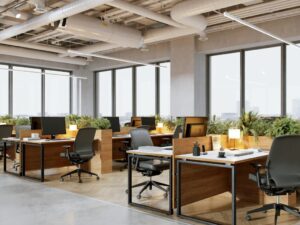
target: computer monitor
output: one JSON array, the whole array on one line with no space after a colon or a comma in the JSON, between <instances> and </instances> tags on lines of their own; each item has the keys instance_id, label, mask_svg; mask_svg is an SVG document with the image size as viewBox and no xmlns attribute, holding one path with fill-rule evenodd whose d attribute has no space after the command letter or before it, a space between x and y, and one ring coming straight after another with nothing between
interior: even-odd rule
<instances>
[{"instance_id":1,"label":"computer monitor","mask_svg":"<svg viewBox=\"0 0 300 225\"><path fill-rule=\"evenodd\" d=\"M32 130L40 130L42 129L41 120L42 117L30 117L31 129Z\"/></svg>"},{"instance_id":2,"label":"computer monitor","mask_svg":"<svg viewBox=\"0 0 300 225\"><path fill-rule=\"evenodd\" d=\"M148 126L149 128L149 130L155 130L156 128L156 124L155 117L141 117L141 125L144 126Z\"/></svg>"},{"instance_id":3,"label":"computer monitor","mask_svg":"<svg viewBox=\"0 0 300 225\"><path fill-rule=\"evenodd\" d=\"M42 130L42 134L45 135L51 135L51 139L55 139L55 135L62 134L66 134L66 128L65 117L43 117L41 118Z\"/></svg>"},{"instance_id":4,"label":"computer monitor","mask_svg":"<svg viewBox=\"0 0 300 225\"><path fill-rule=\"evenodd\" d=\"M120 126L120 122L119 117L105 117L105 119L109 120L109 121L111 125L112 132L119 132L121 131Z\"/></svg>"},{"instance_id":5,"label":"computer monitor","mask_svg":"<svg viewBox=\"0 0 300 225\"><path fill-rule=\"evenodd\" d=\"M208 117L185 117L184 120L184 126L183 133L183 137L197 137L206 136L207 130Z\"/></svg>"}]
</instances>

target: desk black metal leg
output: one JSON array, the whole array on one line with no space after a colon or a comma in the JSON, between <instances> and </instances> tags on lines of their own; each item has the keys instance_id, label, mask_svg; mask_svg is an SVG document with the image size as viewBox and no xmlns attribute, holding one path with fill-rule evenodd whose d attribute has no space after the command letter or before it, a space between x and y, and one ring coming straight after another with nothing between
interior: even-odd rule
<instances>
[{"instance_id":1,"label":"desk black metal leg","mask_svg":"<svg viewBox=\"0 0 300 225\"><path fill-rule=\"evenodd\" d=\"M232 168L232 176L231 174L232 178L232 225L236 225L236 169L234 165Z\"/></svg>"},{"instance_id":2,"label":"desk black metal leg","mask_svg":"<svg viewBox=\"0 0 300 225\"><path fill-rule=\"evenodd\" d=\"M173 171L172 158L170 158L169 161L169 196L168 194L169 200L169 214L172 215L173 213L173 193L172 195L173 191L173 181L172 179L173 175Z\"/></svg>"},{"instance_id":3,"label":"desk black metal leg","mask_svg":"<svg viewBox=\"0 0 300 225\"><path fill-rule=\"evenodd\" d=\"M132 157L129 153L128 158L128 190L127 188L128 192L128 204L131 204L132 202Z\"/></svg>"},{"instance_id":4,"label":"desk black metal leg","mask_svg":"<svg viewBox=\"0 0 300 225\"><path fill-rule=\"evenodd\" d=\"M3 167L5 173L7 169L7 160L6 156L7 152L7 144L5 140L4 142L3 157L4 162L3 163Z\"/></svg>"},{"instance_id":5,"label":"desk black metal leg","mask_svg":"<svg viewBox=\"0 0 300 225\"><path fill-rule=\"evenodd\" d=\"M181 214L181 165L180 160L177 160L177 162L176 169L177 167L176 176L176 189L177 187L176 194L176 200L177 212L177 216L180 216Z\"/></svg>"},{"instance_id":6,"label":"desk black metal leg","mask_svg":"<svg viewBox=\"0 0 300 225\"><path fill-rule=\"evenodd\" d=\"M22 176L25 176L26 174L26 148L24 144L21 144L22 154L21 152L22 158L22 169L21 167L22 171L21 172Z\"/></svg>"},{"instance_id":7,"label":"desk black metal leg","mask_svg":"<svg viewBox=\"0 0 300 225\"><path fill-rule=\"evenodd\" d=\"M41 159L40 157L41 163L41 182L44 182L44 145L41 145L41 154L40 152L41 156L40 154Z\"/></svg>"}]
</instances>

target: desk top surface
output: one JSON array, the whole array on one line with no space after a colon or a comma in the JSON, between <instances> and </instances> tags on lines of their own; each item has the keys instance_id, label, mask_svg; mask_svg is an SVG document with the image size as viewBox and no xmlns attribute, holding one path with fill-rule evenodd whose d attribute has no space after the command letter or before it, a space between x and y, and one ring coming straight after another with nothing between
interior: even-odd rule
<instances>
[{"instance_id":1,"label":"desk top surface","mask_svg":"<svg viewBox=\"0 0 300 225\"><path fill-rule=\"evenodd\" d=\"M149 147L147 150L147 148L136 150L131 150L127 151L128 154L141 155L147 156L151 156L168 157L172 157L173 155L173 151L171 150L166 150L162 148L158 148L156 149Z\"/></svg>"},{"instance_id":2,"label":"desk top surface","mask_svg":"<svg viewBox=\"0 0 300 225\"><path fill-rule=\"evenodd\" d=\"M240 156L236 156L230 155L232 156L226 156L226 158L219 158L218 156L218 152L220 151L209 151L207 155L194 156L191 154L176 155L176 159L180 159L194 161L202 162L217 163L229 164L232 165L242 163L249 161L253 161L254 159L265 158L270 154L268 153L270 152L266 151L261 152L257 151L252 154Z\"/></svg>"},{"instance_id":3,"label":"desk top surface","mask_svg":"<svg viewBox=\"0 0 300 225\"><path fill-rule=\"evenodd\" d=\"M130 134L115 134L117 135L113 135L112 138L113 139L115 140L120 139L129 139L131 138ZM166 137L173 136L173 133L158 133L156 134L150 134L151 137L161 137L168 136Z\"/></svg>"},{"instance_id":4,"label":"desk top surface","mask_svg":"<svg viewBox=\"0 0 300 225\"><path fill-rule=\"evenodd\" d=\"M21 140L20 138L10 137L8 138L3 138L4 141L16 142L20 142L26 144L46 144L63 143L73 143L75 140L75 138L65 139L55 139L53 140L49 139L45 139L29 140Z\"/></svg>"}]
</instances>

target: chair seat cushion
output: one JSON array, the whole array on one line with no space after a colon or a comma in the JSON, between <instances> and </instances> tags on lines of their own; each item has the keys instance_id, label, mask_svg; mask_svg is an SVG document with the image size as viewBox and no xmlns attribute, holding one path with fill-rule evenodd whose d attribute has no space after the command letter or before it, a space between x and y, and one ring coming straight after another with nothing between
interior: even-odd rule
<instances>
[{"instance_id":1,"label":"chair seat cushion","mask_svg":"<svg viewBox=\"0 0 300 225\"><path fill-rule=\"evenodd\" d=\"M139 168L145 169L146 170L161 171L169 169L169 163L168 161L154 160L148 160L146 161L141 161L139 164Z\"/></svg>"}]
</instances>

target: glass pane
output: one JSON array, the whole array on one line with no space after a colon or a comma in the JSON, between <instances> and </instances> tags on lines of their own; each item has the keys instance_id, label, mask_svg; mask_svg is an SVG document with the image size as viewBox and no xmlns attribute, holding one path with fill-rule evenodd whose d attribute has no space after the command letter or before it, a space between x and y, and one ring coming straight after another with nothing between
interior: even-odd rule
<instances>
[{"instance_id":1,"label":"glass pane","mask_svg":"<svg viewBox=\"0 0 300 225\"><path fill-rule=\"evenodd\" d=\"M126 121L130 121L132 114L132 100L133 96L132 89L132 68L127 68L123 69L120 69L116 70L116 116L120 116L120 122L124 123Z\"/></svg>"},{"instance_id":2,"label":"glass pane","mask_svg":"<svg viewBox=\"0 0 300 225\"><path fill-rule=\"evenodd\" d=\"M281 113L281 47L274 47L273 48L269 48L247 51L245 53L245 99L246 97L245 107L246 111L253 111L258 113L264 116L279 116Z\"/></svg>"},{"instance_id":3,"label":"glass pane","mask_svg":"<svg viewBox=\"0 0 300 225\"><path fill-rule=\"evenodd\" d=\"M286 98L287 104L287 114L291 116L299 119L300 117L300 94L299 90L300 84L299 64L300 53L299 49L296 48L292 46L287 46L287 94Z\"/></svg>"},{"instance_id":4,"label":"glass pane","mask_svg":"<svg viewBox=\"0 0 300 225\"><path fill-rule=\"evenodd\" d=\"M240 116L240 53L230 53L232 54L227 54L212 56L210 58L210 81L211 85L210 92L211 99L210 101L211 113L212 117L214 115L222 119L234 119Z\"/></svg>"},{"instance_id":5,"label":"glass pane","mask_svg":"<svg viewBox=\"0 0 300 225\"><path fill-rule=\"evenodd\" d=\"M159 86L160 90L160 115L163 117L167 117L171 116L170 108L171 94L171 79L170 62L165 62L167 63L162 63L159 65L167 67L165 68L160 68L160 82L159 80L160 88Z\"/></svg>"},{"instance_id":6,"label":"glass pane","mask_svg":"<svg viewBox=\"0 0 300 225\"><path fill-rule=\"evenodd\" d=\"M155 97L156 99L155 90L155 67L151 66L138 66L136 70L136 88L137 110L137 116L154 116L155 114L155 102L156 104Z\"/></svg>"},{"instance_id":7,"label":"glass pane","mask_svg":"<svg viewBox=\"0 0 300 225\"><path fill-rule=\"evenodd\" d=\"M20 67L12 67L16 70L21 70L19 71L13 71L13 112L14 116L41 116L41 70L32 68Z\"/></svg>"},{"instance_id":8,"label":"glass pane","mask_svg":"<svg viewBox=\"0 0 300 225\"><path fill-rule=\"evenodd\" d=\"M98 115L99 117L106 116L112 116L112 71L106 71L104 72L99 72L97 77L98 81Z\"/></svg>"},{"instance_id":9,"label":"glass pane","mask_svg":"<svg viewBox=\"0 0 300 225\"><path fill-rule=\"evenodd\" d=\"M4 65L0 65L0 107L0 115L7 115L9 112L9 79L8 66Z\"/></svg>"},{"instance_id":10,"label":"glass pane","mask_svg":"<svg viewBox=\"0 0 300 225\"><path fill-rule=\"evenodd\" d=\"M64 116L70 113L70 73L68 72L45 70L45 115L48 116ZM54 74L58 74L59 75L54 75Z\"/></svg>"}]
</instances>

